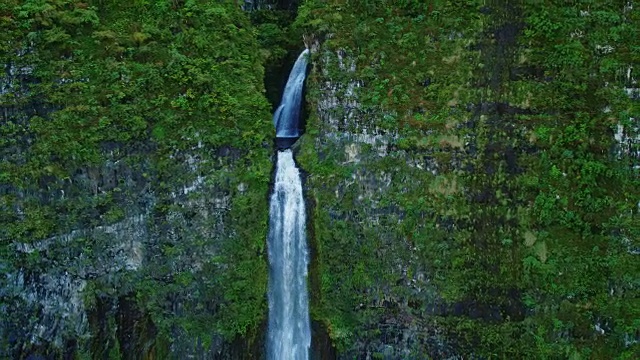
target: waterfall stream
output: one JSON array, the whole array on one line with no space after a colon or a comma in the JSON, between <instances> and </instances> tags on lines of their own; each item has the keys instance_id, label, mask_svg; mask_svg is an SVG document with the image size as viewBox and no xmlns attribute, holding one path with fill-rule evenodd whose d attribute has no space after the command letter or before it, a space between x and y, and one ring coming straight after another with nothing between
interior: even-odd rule
<instances>
[{"instance_id":1,"label":"waterfall stream","mask_svg":"<svg viewBox=\"0 0 640 360\"><path fill-rule=\"evenodd\" d=\"M310 342L310 332L306 278L307 274L308 255L305 232L305 208L299 171L296 167L291 150L278 151L275 187L271 198L270 213L269 247L270 271L269 298L268 359L307 359Z\"/></svg>"},{"instance_id":2,"label":"waterfall stream","mask_svg":"<svg viewBox=\"0 0 640 360\"><path fill-rule=\"evenodd\" d=\"M278 150L274 186L270 201L270 218L268 240L268 253L270 266L268 299L269 303L269 314L267 348L267 360L308 360L311 337L310 323L308 307L307 280L308 254L305 229L306 217L300 172L294 161L291 149ZM299 125L299 118L303 86L306 70L308 50L305 50L297 60L290 74L281 103L274 115L277 138L291 139L289 146L300 136Z\"/></svg>"}]
</instances>

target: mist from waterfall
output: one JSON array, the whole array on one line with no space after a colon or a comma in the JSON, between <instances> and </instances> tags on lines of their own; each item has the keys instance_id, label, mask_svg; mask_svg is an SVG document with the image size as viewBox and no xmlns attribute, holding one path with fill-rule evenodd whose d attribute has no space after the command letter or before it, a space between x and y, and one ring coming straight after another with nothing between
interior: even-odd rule
<instances>
[{"instance_id":1,"label":"mist from waterfall","mask_svg":"<svg viewBox=\"0 0 640 360\"><path fill-rule=\"evenodd\" d=\"M268 360L307 359L310 345L310 326L308 306L307 279L308 254L305 230L305 208L299 171L295 164L291 150L278 151L276 178L270 208L270 225L268 239L268 251L270 263L269 300Z\"/></svg>"}]
</instances>

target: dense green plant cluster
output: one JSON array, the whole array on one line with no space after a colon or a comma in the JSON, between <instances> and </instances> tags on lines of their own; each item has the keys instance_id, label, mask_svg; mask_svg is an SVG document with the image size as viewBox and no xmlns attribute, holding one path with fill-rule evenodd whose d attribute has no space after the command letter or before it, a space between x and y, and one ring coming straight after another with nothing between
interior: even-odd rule
<instances>
[{"instance_id":1,"label":"dense green plant cluster","mask_svg":"<svg viewBox=\"0 0 640 360\"><path fill-rule=\"evenodd\" d=\"M142 333L138 349L167 348L169 339L178 332L207 343L218 333L229 339L256 329L265 316L266 266L264 254L268 205L266 199L271 163L269 159L273 132L263 82L265 57L260 53L256 30L235 1L152 1L4 0L0 2L0 62L3 66L0 125L0 265L3 272L36 273L66 271L87 281L85 303L90 311L104 311L95 318L115 316L114 302L126 295L137 299L137 308L152 325ZM31 243L79 229L90 229L129 221L142 214L149 239L134 239L143 242L143 268L135 271L86 278L81 269L100 267L114 238L94 238L91 234L73 238L65 247L27 254L14 251L16 244ZM102 320L89 324L96 339L90 355L114 352L115 327ZM22 321L6 318L1 321L8 331L19 329ZM3 306L18 306L18 298L2 297ZM194 184L201 186L193 193L181 190ZM155 334L167 344L152 344ZM221 204L214 199L230 199ZM27 342L21 350L29 351Z\"/></svg>"},{"instance_id":2,"label":"dense green plant cluster","mask_svg":"<svg viewBox=\"0 0 640 360\"><path fill-rule=\"evenodd\" d=\"M338 85L337 101L353 99L359 103L355 117L344 105L313 113L300 156L310 175L311 196L315 199L314 227L320 280L313 316L325 322L344 352L375 341L394 343L387 328L396 326L396 335L414 326L441 329L459 352L487 357L524 358L632 358L638 354L639 286L635 251L640 233L637 203L640 193L635 159L618 155L613 133L618 123L630 126L630 118L638 118L638 104L625 96L626 70L639 59L637 9L602 2L525 4L404 1L391 7L387 1L306 1L301 8L297 25L323 41L312 76L311 103L323 98L326 80ZM390 143L386 156L377 156L377 145L328 141L337 134L327 118L348 116L346 131L385 129ZM411 290L422 272L429 276L434 289ZM427 342L408 350L438 357L436 346ZM425 159L435 173L410 166ZM347 84L357 81L362 85L349 91ZM352 152L358 153L358 162L349 159ZM348 71L353 60L356 72Z\"/></svg>"},{"instance_id":3,"label":"dense green plant cluster","mask_svg":"<svg viewBox=\"0 0 640 360\"><path fill-rule=\"evenodd\" d=\"M255 27L260 50L265 55L265 78L266 94L274 110L278 106L290 68L298 54L300 50L301 44L300 40L301 36L299 32L291 26L295 18L295 12L277 7L273 9L261 9L252 11L248 14L252 23Z\"/></svg>"}]
</instances>

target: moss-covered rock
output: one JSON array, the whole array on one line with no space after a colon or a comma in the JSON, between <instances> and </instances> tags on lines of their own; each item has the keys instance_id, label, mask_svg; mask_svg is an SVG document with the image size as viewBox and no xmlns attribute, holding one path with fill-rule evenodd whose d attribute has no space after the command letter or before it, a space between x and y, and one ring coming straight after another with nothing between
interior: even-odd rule
<instances>
[{"instance_id":1,"label":"moss-covered rock","mask_svg":"<svg viewBox=\"0 0 640 360\"><path fill-rule=\"evenodd\" d=\"M6 2L0 3L0 61L6 70L1 82L0 163L0 248L1 284L0 357L24 358L30 354L54 357L119 358L182 358L190 353L209 358L232 353L231 339L246 336L237 344L262 343L254 338L265 319L267 278L265 252L272 129L268 102L264 95L262 58L250 19L233 1L217 2L46 1Z\"/></svg>"},{"instance_id":2,"label":"moss-covered rock","mask_svg":"<svg viewBox=\"0 0 640 360\"><path fill-rule=\"evenodd\" d=\"M624 94L634 76L624 74L637 56L638 9L614 5L466 3L406 1L392 6L385 1L351 2L307 0L299 12L298 25L316 39L315 66L308 85L312 112L299 157L309 175L308 192L315 206L313 221L319 289L312 307L312 317L325 323L344 358L375 356L390 358L441 358L451 355L522 358L584 357L625 358L638 353L637 322L637 270L630 265L637 260L638 214L637 157L627 149L638 148L631 135L622 142L625 151L617 151L613 130L637 117L637 103Z\"/></svg>"}]
</instances>

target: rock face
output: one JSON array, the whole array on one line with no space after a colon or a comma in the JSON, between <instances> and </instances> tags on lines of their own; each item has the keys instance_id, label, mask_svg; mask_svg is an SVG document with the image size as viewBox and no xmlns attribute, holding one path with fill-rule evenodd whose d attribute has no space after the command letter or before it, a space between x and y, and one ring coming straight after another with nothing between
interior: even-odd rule
<instances>
[{"instance_id":1,"label":"rock face","mask_svg":"<svg viewBox=\"0 0 640 360\"><path fill-rule=\"evenodd\" d=\"M620 79L630 53L626 50L637 30L638 11L628 7L600 6L596 9L561 4L547 10L540 5L480 4L442 5L408 2L389 11L383 6L333 2L303 4L299 21L322 42L316 43L308 88L311 116L297 157L308 174L307 192L313 211L312 315L327 326L341 358L383 358L387 359L481 357L537 358L562 353L572 356L629 356L638 352L637 333L625 313L639 311L633 301L639 290L633 279L638 230L637 186L636 123L635 99ZM599 37L614 27L621 38Z\"/></svg>"},{"instance_id":2,"label":"rock face","mask_svg":"<svg viewBox=\"0 0 640 360\"><path fill-rule=\"evenodd\" d=\"M317 250L316 267L319 277L316 292L315 303L340 350L339 358L419 358L427 356L446 358L456 355L452 345L446 342L441 330L432 316L446 311L433 283L433 276L423 256L424 246L404 232L418 233L425 228L420 219L435 216L420 209L419 205L429 203L431 196L455 194L460 191L454 179L441 178L442 188L429 189L423 177L435 178L440 175L442 164L436 157L445 151L426 149L402 149L397 144L403 137L397 129L386 129L380 124L395 114L382 108L365 108L359 98L366 85L356 77L355 55L321 46L314 75L317 97L310 101L315 105L308 133L316 136L305 136L302 140L301 158L304 168L310 173L308 181L309 201L314 205L313 222ZM448 149L449 162L444 162L445 167L453 166L461 155L459 149ZM419 193L428 198L415 197ZM414 199L420 203L410 204Z\"/></svg>"},{"instance_id":3,"label":"rock face","mask_svg":"<svg viewBox=\"0 0 640 360\"><path fill-rule=\"evenodd\" d=\"M312 48L312 69L307 82L308 119L305 134L293 148L303 170L311 254L310 278L313 355L335 346L338 358L388 359L457 358L636 358L639 352L637 258L640 253L637 62L640 9L631 3L595 2L588 4L436 2L308 1L301 5L295 24ZM267 271L265 249L273 130L263 90L263 58L247 15L233 2L4 1L0 10L0 208L0 358L259 358L263 351ZM278 44L283 32L264 15L262 44ZM275 2L245 1L245 9L261 9ZM299 2L280 1L276 8L285 9Z\"/></svg>"},{"instance_id":4,"label":"rock face","mask_svg":"<svg viewBox=\"0 0 640 360\"><path fill-rule=\"evenodd\" d=\"M266 272L265 245L268 208L266 197L271 166L269 141L273 136L269 107L263 94L263 73L255 39L246 16L234 4L190 4L171 9L161 4L87 4L76 2L17 4L3 17L0 61L5 71L0 79L0 268L0 358L239 358L245 352L260 354L262 338L250 335L258 331L266 315ZM215 47L226 42L224 50Z\"/></svg>"}]
</instances>

